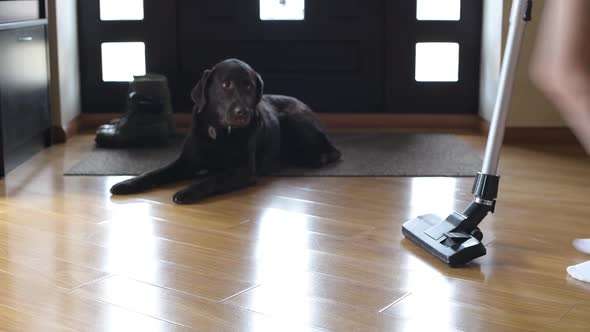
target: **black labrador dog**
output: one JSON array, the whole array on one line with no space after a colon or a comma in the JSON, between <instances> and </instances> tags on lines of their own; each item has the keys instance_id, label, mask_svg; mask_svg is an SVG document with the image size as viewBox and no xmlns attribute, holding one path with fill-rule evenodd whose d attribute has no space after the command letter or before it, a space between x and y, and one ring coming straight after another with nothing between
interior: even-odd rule
<instances>
[{"instance_id":1,"label":"black labrador dog","mask_svg":"<svg viewBox=\"0 0 590 332\"><path fill-rule=\"evenodd\" d=\"M191 128L184 142L182 151L177 159L165 167L119 183L111 187L111 193L117 195L138 193L165 184L183 180L194 179L194 183L174 195L174 203L189 204L212 195L224 193L253 185L257 176L271 174L287 164L309 167L320 167L340 159L341 153L336 149L322 130L311 108L295 98L276 95L263 95L263 80L248 64L236 59L229 59L219 63L209 70L205 70L200 81L195 87L191 94L194 105Z\"/></svg>"}]
</instances>

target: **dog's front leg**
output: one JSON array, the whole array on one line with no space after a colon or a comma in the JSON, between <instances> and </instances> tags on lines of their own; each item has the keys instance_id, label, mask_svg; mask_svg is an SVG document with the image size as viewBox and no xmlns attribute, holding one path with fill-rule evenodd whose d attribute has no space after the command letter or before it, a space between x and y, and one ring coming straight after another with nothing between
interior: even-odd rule
<instances>
[{"instance_id":1,"label":"dog's front leg","mask_svg":"<svg viewBox=\"0 0 590 332\"><path fill-rule=\"evenodd\" d=\"M180 158L170 164L162 168L127 180L116 184L110 190L113 195L124 195L133 194L145 191L160 185L162 185L178 181L189 179L195 176L195 171L190 162Z\"/></svg>"},{"instance_id":2,"label":"dog's front leg","mask_svg":"<svg viewBox=\"0 0 590 332\"><path fill-rule=\"evenodd\" d=\"M188 187L176 193L173 198L175 203L180 204L188 204L193 203L210 196L225 193L252 185L256 183L256 176L251 167L241 167L228 172L221 172L205 177Z\"/></svg>"}]
</instances>

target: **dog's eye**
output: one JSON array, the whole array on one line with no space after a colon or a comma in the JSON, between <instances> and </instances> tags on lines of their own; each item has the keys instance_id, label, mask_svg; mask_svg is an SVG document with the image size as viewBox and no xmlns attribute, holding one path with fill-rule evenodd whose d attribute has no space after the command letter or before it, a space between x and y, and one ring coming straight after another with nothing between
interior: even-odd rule
<instances>
[{"instance_id":1,"label":"dog's eye","mask_svg":"<svg viewBox=\"0 0 590 332\"><path fill-rule=\"evenodd\" d=\"M251 91L253 89L253 85L249 83L247 83L246 85L245 83L245 88L247 91Z\"/></svg>"},{"instance_id":2,"label":"dog's eye","mask_svg":"<svg viewBox=\"0 0 590 332\"><path fill-rule=\"evenodd\" d=\"M231 89L233 88L233 84L232 81L226 81L222 83L222 88L223 88L227 90Z\"/></svg>"}]
</instances>

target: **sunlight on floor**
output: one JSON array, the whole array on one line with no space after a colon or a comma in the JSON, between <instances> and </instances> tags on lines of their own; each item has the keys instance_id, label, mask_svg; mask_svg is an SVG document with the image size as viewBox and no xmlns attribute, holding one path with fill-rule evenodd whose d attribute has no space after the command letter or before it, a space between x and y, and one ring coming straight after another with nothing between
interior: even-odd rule
<instances>
[{"instance_id":1,"label":"sunlight on floor","mask_svg":"<svg viewBox=\"0 0 590 332\"><path fill-rule=\"evenodd\" d=\"M311 285L309 278L300 272L308 269L310 259L308 245L309 240L308 221L306 215L271 208L266 210L261 219L256 250L257 261L256 266L257 280L272 283L279 282L289 287L280 292L272 292L276 287L264 288L251 299L255 308L265 308L265 312L272 311L287 312L292 317L298 317L298 321L304 323L310 320L313 309L309 306L308 295Z\"/></svg>"},{"instance_id":2,"label":"sunlight on floor","mask_svg":"<svg viewBox=\"0 0 590 332\"><path fill-rule=\"evenodd\" d=\"M411 181L410 211L410 218L425 214L435 214L445 218L454 211L456 204L456 198L457 178L413 178Z\"/></svg>"},{"instance_id":3,"label":"sunlight on floor","mask_svg":"<svg viewBox=\"0 0 590 332\"><path fill-rule=\"evenodd\" d=\"M107 233L107 264L108 270L117 273L121 273L132 270L135 273L148 276L150 280L157 280L156 270L156 266L158 258L157 254L158 250L154 235L154 226L150 219L150 213L151 205L148 203L130 203L128 204L112 204L110 208L114 210L114 218L108 222Z\"/></svg>"},{"instance_id":4,"label":"sunlight on floor","mask_svg":"<svg viewBox=\"0 0 590 332\"><path fill-rule=\"evenodd\" d=\"M309 262L309 245L308 216L298 213L290 212L278 209L270 208L265 210L260 222L256 251L257 264L256 269L257 274L256 279L259 280L274 279L278 276L282 276L289 277L290 271L307 269Z\"/></svg>"}]
</instances>

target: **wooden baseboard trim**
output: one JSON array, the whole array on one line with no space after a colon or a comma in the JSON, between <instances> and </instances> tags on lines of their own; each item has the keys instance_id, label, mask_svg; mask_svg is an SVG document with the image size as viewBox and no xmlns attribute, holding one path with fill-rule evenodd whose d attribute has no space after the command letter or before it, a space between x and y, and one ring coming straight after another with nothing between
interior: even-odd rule
<instances>
[{"instance_id":1,"label":"wooden baseboard trim","mask_svg":"<svg viewBox=\"0 0 590 332\"><path fill-rule=\"evenodd\" d=\"M94 131L101 125L110 123L113 119L121 117L123 115L116 113L103 113L99 114L80 114L79 131ZM178 130L182 132L188 130L191 124L191 114L175 114L176 125Z\"/></svg>"},{"instance_id":2,"label":"wooden baseboard trim","mask_svg":"<svg viewBox=\"0 0 590 332\"><path fill-rule=\"evenodd\" d=\"M81 130L82 124L82 115L78 115L68 123L65 127L59 126L52 126L51 131L52 143L57 144L64 143L70 138L77 134Z\"/></svg>"},{"instance_id":3,"label":"wooden baseboard trim","mask_svg":"<svg viewBox=\"0 0 590 332\"><path fill-rule=\"evenodd\" d=\"M579 144L579 142L571 130L567 127L508 127L506 130L504 140L505 143L526 143L530 144L533 143L548 144L552 143L559 144ZM490 125L487 121L482 119L480 125L481 134L487 135L489 133Z\"/></svg>"},{"instance_id":4,"label":"wooden baseboard trim","mask_svg":"<svg viewBox=\"0 0 590 332\"><path fill-rule=\"evenodd\" d=\"M437 129L446 130L464 129L477 131L479 127L481 118L476 115L417 115L395 114L318 114L319 119L324 127L329 130L366 129ZM96 129L99 125L107 123L113 119L120 116L120 114L81 114L81 129ZM191 114L175 114L178 129L185 129L190 128L191 122Z\"/></svg>"},{"instance_id":5,"label":"wooden baseboard trim","mask_svg":"<svg viewBox=\"0 0 590 332\"><path fill-rule=\"evenodd\" d=\"M382 114L317 114L321 122L326 129L331 131L364 130L422 130L444 132L470 132L485 135L489 133L489 122L476 115L438 115ZM506 143L578 143L576 138L568 127L508 127L504 138ZM95 130L98 126L108 123L113 119L121 116L121 114L113 113L104 113L100 114L81 114L69 124L64 133L59 135L67 138L82 130ZM191 124L191 114L184 113L175 115L178 130L182 132L188 130Z\"/></svg>"},{"instance_id":6,"label":"wooden baseboard trim","mask_svg":"<svg viewBox=\"0 0 590 332\"><path fill-rule=\"evenodd\" d=\"M80 130L96 130L100 125L107 124L112 120L116 118L123 116L117 113L106 113L94 114L84 113L80 115Z\"/></svg>"},{"instance_id":7,"label":"wooden baseboard trim","mask_svg":"<svg viewBox=\"0 0 590 332\"><path fill-rule=\"evenodd\" d=\"M66 142L67 141L67 137L65 129L63 127L55 125L51 127L51 140L52 144L61 144Z\"/></svg>"},{"instance_id":8,"label":"wooden baseboard trim","mask_svg":"<svg viewBox=\"0 0 590 332\"><path fill-rule=\"evenodd\" d=\"M328 130L333 129L337 130L346 129L444 129L463 129L476 130L481 117L474 115L461 115L411 114L317 114L321 122Z\"/></svg>"},{"instance_id":9,"label":"wooden baseboard trim","mask_svg":"<svg viewBox=\"0 0 590 332\"><path fill-rule=\"evenodd\" d=\"M75 135L81 130L82 120L81 116L80 114L70 121L66 127L66 134L67 138L70 138Z\"/></svg>"}]
</instances>

